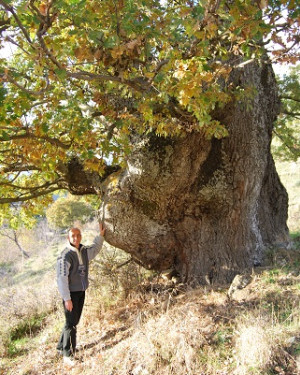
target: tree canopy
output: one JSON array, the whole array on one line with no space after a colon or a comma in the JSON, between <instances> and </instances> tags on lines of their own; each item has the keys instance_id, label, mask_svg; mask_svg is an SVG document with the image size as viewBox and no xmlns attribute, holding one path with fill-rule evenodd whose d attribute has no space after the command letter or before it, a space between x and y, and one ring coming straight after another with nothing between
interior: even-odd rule
<instances>
[{"instance_id":1,"label":"tree canopy","mask_svg":"<svg viewBox=\"0 0 300 375\"><path fill-rule=\"evenodd\" d=\"M34 214L38 213L41 206L51 202L53 192L64 188L75 194L101 194L101 182L124 164L131 149L131 138L136 134L148 134L153 132L161 136L176 136L195 131L204 132L208 138L221 138L227 136L227 128L220 122L212 119L211 113L233 98L252 97L254 89L227 86L227 78L231 70L257 59L268 59L266 51L270 52L272 61L295 63L298 58L299 32L299 9L295 0L232 0L171 1L143 0L111 0L97 1L75 0L24 1L0 0L0 23L1 47L11 48L11 57L0 59L0 187L3 218L8 214L13 203ZM78 188L80 179L85 178L83 171L99 182L99 189ZM76 167L77 175L69 173L71 166Z\"/></svg>"}]
</instances>

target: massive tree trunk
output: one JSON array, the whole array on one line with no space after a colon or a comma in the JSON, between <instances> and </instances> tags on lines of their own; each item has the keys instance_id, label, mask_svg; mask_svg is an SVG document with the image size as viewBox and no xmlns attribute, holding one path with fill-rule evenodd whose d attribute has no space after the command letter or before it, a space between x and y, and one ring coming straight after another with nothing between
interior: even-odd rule
<instances>
[{"instance_id":1,"label":"massive tree trunk","mask_svg":"<svg viewBox=\"0 0 300 375\"><path fill-rule=\"evenodd\" d=\"M286 225L288 201L286 192L278 177L270 151L272 125L278 113L279 103L273 71L270 65L247 64L244 68L235 69L230 79L234 85L242 87L253 86L256 91L252 99L235 100L222 109L216 110L214 117L226 125L230 135L220 140L215 139L207 140L203 134L194 132L184 137L167 139L153 135L135 139L135 149L128 161L128 169L114 173L106 187L101 213L107 227L106 238L109 243L132 254L133 258L142 263L145 267L157 270L175 269L183 281L203 283L230 282L236 273L261 263L265 248L288 241L288 229Z\"/></svg>"}]
</instances>

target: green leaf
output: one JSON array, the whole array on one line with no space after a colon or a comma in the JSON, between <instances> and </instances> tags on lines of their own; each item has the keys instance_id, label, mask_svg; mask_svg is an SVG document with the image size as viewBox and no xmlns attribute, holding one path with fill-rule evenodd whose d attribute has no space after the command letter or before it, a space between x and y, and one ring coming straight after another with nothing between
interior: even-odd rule
<instances>
[{"instance_id":1,"label":"green leaf","mask_svg":"<svg viewBox=\"0 0 300 375\"><path fill-rule=\"evenodd\" d=\"M57 76L61 79L63 79L67 77L67 73L65 69L55 69L54 71Z\"/></svg>"},{"instance_id":2,"label":"green leaf","mask_svg":"<svg viewBox=\"0 0 300 375\"><path fill-rule=\"evenodd\" d=\"M10 140L9 134L5 131L2 130L1 133L2 138L6 141Z\"/></svg>"},{"instance_id":3,"label":"green leaf","mask_svg":"<svg viewBox=\"0 0 300 375\"><path fill-rule=\"evenodd\" d=\"M0 87L0 106L3 106L3 104L5 97L7 93L8 92L6 88L2 87Z\"/></svg>"},{"instance_id":4,"label":"green leaf","mask_svg":"<svg viewBox=\"0 0 300 375\"><path fill-rule=\"evenodd\" d=\"M94 30L89 32L88 36L90 40L96 43L99 43L102 39L104 35L103 31L100 31ZM108 47L107 45L104 46ZM109 42L108 43L109 45Z\"/></svg>"},{"instance_id":5,"label":"green leaf","mask_svg":"<svg viewBox=\"0 0 300 375\"><path fill-rule=\"evenodd\" d=\"M48 124L44 123L42 125L42 131L45 133L47 133L49 129L49 128Z\"/></svg>"},{"instance_id":6,"label":"green leaf","mask_svg":"<svg viewBox=\"0 0 300 375\"><path fill-rule=\"evenodd\" d=\"M116 38L115 36L112 36L108 37L108 38L104 40L103 45L106 48L111 48L115 46L116 44Z\"/></svg>"}]
</instances>

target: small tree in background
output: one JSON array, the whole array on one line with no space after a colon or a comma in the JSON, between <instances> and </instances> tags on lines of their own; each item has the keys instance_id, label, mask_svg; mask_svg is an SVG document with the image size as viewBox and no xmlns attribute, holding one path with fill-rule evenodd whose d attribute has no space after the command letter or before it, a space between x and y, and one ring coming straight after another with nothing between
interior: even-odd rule
<instances>
[{"instance_id":1,"label":"small tree in background","mask_svg":"<svg viewBox=\"0 0 300 375\"><path fill-rule=\"evenodd\" d=\"M300 82L299 78L300 70L300 65L291 68L288 74L283 75L283 77L277 77L280 97L281 101L281 112L275 124L273 132L273 137L272 152L274 156L283 160L291 160L296 161L300 155L300 126L299 122L300 116Z\"/></svg>"},{"instance_id":2,"label":"small tree in background","mask_svg":"<svg viewBox=\"0 0 300 375\"><path fill-rule=\"evenodd\" d=\"M19 235L19 231L18 231L15 229L6 228L2 228L0 231L0 237L2 236L6 237L13 242L24 257L29 258L30 256L28 252L24 249L20 242Z\"/></svg>"},{"instance_id":3,"label":"small tree in background","mask_svg":"<svg viewBox=\"0 0 300 375\"><path fill-rule=\"evenodd\" d=\"M53 203L46 211L46 216L50 227L54 229L66 229L73 225L74 221L79 221L85 223L95 216L95 211L92 206L85 202L70 197L68 198L60 198Z\"/></svg>"},{"instance_id":4,"label":"small tree in background","mask_svg":"<svg viewBox=\"0 0 300 375\"><path fill-rule=\"evenodd\" d=\"M23 257L28 258L30 257L29 251L25 250L26 246L22 242L22 234L25 227L28 230L32 229L36 224L38 216L28 216L24 211L19 209L18 205L12 205L11 209L13 216L11 220L7 220L7 217L4 216L4 220L3 224L0 228L0 237L1 243L3 248L9 248L9 252L12 252L12 246L19 250ZM9 245L3 245L3 239L5 238L9 240ZM0 260L1 263L1 257Z\"/></svg>"}]
</instances>

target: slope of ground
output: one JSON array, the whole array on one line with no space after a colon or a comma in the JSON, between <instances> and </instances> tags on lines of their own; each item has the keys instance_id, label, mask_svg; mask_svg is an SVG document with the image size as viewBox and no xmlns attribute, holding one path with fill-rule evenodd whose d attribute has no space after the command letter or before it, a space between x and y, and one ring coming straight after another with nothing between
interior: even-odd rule
<instances>
[{"instance_id":1,"label":"slope of ground","mask_svg":"<svg viewBox=\"0 0 300 375\"><path fill-rule=\"evenodd\" d=\"M300 373L300 277L299 166L295 165L281 165L279 169L290 196L290 214L289 225L293 232L293 243L290 249L269 250L264 267L254 269L236 279L231 286L210 286L193 289L164 280L157 275L145 274L131 263L119 268L115 265L126 263L127 258L110 249L103 250L100 262L93 262L91 286L88 292L82 319L78 327L78 336L80 347L74 369L66 367L56 352L56 342L63 324L63 313L55 282L55 259L65 240L39 245L28 260L24 259L17 263L9 252L1 261L0 322L0 375L43 375L66 374L99 375L233 375L295 375Z\"/></svg>"},{"instance_id":2,"label":"slope of ground","mask_svg":"<svg viewBox=\"0 0 300 375\"><path fill-rule=\"evenodd\" d=\"M75 368L66 368L57 354L55 348L61 326L63 322L62 312L60 308L47 314L38 330L25 335L22 341L17 342L15 352L2 359L2 374L13 375L68 374L131 375L162 374L190 375L231 374L276 374L297 375L300 371L300 254L299 250L283 250L276 254L269 252L269 266L254 270L245 276L246 282L236 283L231 289L215 286L190 290L182 285L177 285L160 279L144 282L127 299L106 307L100 302L101 297L95 288L89 291L83 318L78 328L80 345Z\"/></svg>"}]
</instances>

